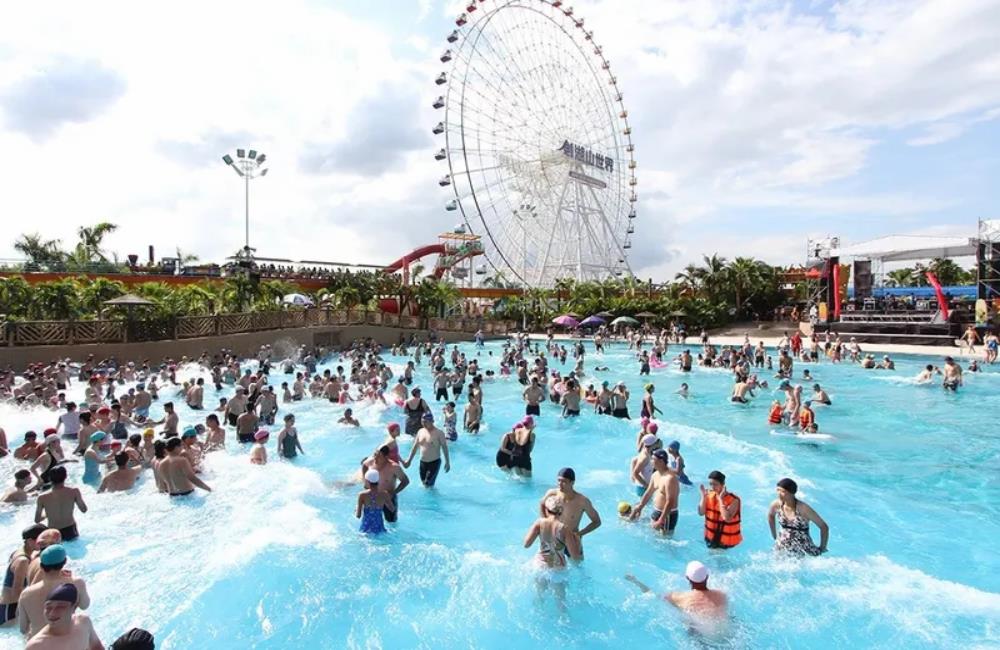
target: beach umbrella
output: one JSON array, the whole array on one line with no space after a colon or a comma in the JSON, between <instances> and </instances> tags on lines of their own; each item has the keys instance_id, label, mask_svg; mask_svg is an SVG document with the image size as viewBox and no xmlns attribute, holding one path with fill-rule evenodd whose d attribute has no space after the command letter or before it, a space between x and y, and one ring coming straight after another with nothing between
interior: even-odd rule
<instances>
[{"instance_id":1,"label":"beach umbrella","mask_svg":"<svg viewBox=\"0 0 1000 650\"><path fill-rule=\"evenodd\" d=\"M296 306L310 306L314 305L314 301L307 296L297 293L292 293L284 296L282 300L284 304Z\"/></svg>"},{"instance_id":2,"label":"beach umbrella","mask_svg":"<svg viewBox=\"0 0 1000 650\"><path fill-rule=\"evenodd\" d=\"M652 318L656 317L658 315L653 313L644 311L639 313L635 315L637 318L641 318L645 319Z\"/></svg>"},{"instance_id":3,"label":"beach umbrella","mask_svg":"<svg viewBox=\"0 0 1000 650\"><path fill-rule=\"evenodd\" d=\"M621 316L611 321L611 325L613 326L625 324L628 325L634 325L639 324L639 321L633 318L626 316Z\"/></svg>"},{"instance_id":4,"label":"beach umbrella","mask_svg":"<svg viewBox=\"0 0 1000 650\"><path fill-rule=\"evenodd\" d=\"M580 326L596 326L603 325L606 321L602 318L595 315L592 315L579 323Z\"/></svg>"},{"instance_id":5,"label":"beach umbrella","mask_svg":"<svg viewBox=\"0 0 1000 650\"><path fill-rule=\"evenodd\" d=\"M603 311L594 315L594 316L599 317L603 319L609 319L614 318L615 315L609 312Z\"/></svg>"},{"instance_id":6,"label":"beach umbrella","mask_svg":"<svg viewBox=\"0 0 1000 650\"><path fill-rule=\"evenodd\" d=\"M556 318L551 321L555 324L569 328L574 328L579 326L580 324L577 320L568 314L564 314Z\"/></svg>"}]
</instances>

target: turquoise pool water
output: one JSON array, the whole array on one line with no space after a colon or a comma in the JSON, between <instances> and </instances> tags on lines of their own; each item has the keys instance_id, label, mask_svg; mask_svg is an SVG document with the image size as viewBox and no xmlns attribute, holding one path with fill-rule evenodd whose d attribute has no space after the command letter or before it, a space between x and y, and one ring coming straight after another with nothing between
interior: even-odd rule
<instances>
[{"instance_id":1,"label":"turquoise pool water","mask_svg":"<svg viewBox=\"0 0 1000 650\"><path fill-rule=\"evenodd\" d=\"M659 592L686 587L682 567L695 558L711 567L712 584L729 592L735 624L723 648L996 647L1000 642L1000 561L996 554L1000 532L1000 432L993 422L1000 406L1000 373L994 368L968 378L958 395L910 381L926 360L900 356L894 373L823 363L809 368L830 394L835 406L817 410L818 422L837 439L819 445L773 435L766 419L770 397L765 391L749 407L728 403L731 378L719 370L653 370L662 409L661 438L679 440L695 484L714 468L727 473L731 490L743 497L744 544L724 553L705 550L695 487L682 490L680 520L674 540L659 539L643 524L626 524L616 516L616 503L633 498L627 471L638 424L586 413L578 419L561 420L556 406L542 406L532 480L510 478L495 467L494 456L502 431L523 414L519 383L502 379L486 384L486 425L480 437L462 435L452 447L452 472L441 475L435 490L413 485L400 495L401 522L387 535L375 540L361 537L353 512L357 489L335 489L383 437L385 424L402 416L397 407L357 407L360 430L334 425L342 408L319 400L292 407L307 456L253 467L231 433L229 450L210 456L205 478L216 491L179 503L158 494L148 478L129 495L99 495L82 485L91 512L79 517L82 539L68 544L72 568L88 580L93 602L91 613L105 644L134 624L155 631L160 649L467 647L471 648L602 647L652 644L659 647L699 647L677 613L655 598L641 595L621 577L632 572ZM587 560L568 574L566 616L560 616L550 595L538 597L531 551L520 544L536 513L538 499L564 464L576 468L578 489L593 499L605 524L586 539ZM830 553L819 558L793 560L774 557L765 517L777 478L795 477L802 497L831 524ZM637 395L642 383L633 354L618 344L600 359L612 369L593 377L627 381ZM12 439L56 420L50 412L22 412L0 405L0 423ZM34 508L0 511L0 538L12 551ZM492 343L480 356L484 368L496 368L500 344ZM0 631L0 648L22 647L15 631ZM670 394L683 380L692 386L688 401ZM180 405L181 422L202 421ZM430 388L426 361L416 382ZM3 459L4 477L12 475L12 461ZM398 371L405 359L385 357ZM588 371L599 359L589 347ZM207 385L205 405L218 401ZM83 468L70 468L75 481Z\"/></svg>"}]
</instances>

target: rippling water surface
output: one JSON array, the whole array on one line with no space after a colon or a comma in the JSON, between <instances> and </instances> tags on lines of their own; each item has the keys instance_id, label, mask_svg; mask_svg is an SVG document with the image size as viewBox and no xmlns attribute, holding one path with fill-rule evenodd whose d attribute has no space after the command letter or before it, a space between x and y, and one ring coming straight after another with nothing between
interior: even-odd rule
<instances>
[{"instance_id":1,"label":"rippling water surface","mask_svg":"<svg viewBox=\"0 0 1000 650\"><path fill-rule=\"evenodd\" d=\"M659 592L686 587L681 571L694 558L710 566L712 585L729 591L735 624L723 647L996 647L1000 642L1000 561L995 554L1000 533L1000 431L993 422L1000 406L1000 373L995 368L971 377L958 395L910 381L926 360L900 356L895 373L824 364L809 368L829 392L835 406L816 410L819 424L836 439L816 444L773 434L765 421L771 396L766 391L749 406L729 404L730 376L722 371L698 369L686 376L672 368L652 371L662 409L661 438L678 440L695 483L715 468L727 473L730 489L743 497L744 544L724 553L708 552L702 542L696 487L683 489L676 539L657 539L647 526L620 522L615 504L634 498L626 472L638 424L593 415L562 421L555 406L545 405L538 425L533 479L513 479L494 467L499 435L524 412L516 380L486 383L486 425L480 437L462 436L452 447L452 468L431 491L414 484L400 496L401 521L389 534L373 540L359 535L353 513L357 489L336 487L383 438L385 423L402 418L398 407L355 405L361 429L336 426L342 408L320 400L292 405L306 454L294 461L252 467L231 431L228 451L211 455L204 475L215 491L180 502L157 494L148 475L131 494L101 495L82 485L91 512L78 517L82 537L68 545L73 570L87 579L94 603L90 612L106 645L133 624L155 631L160 649L477 647L482 648L587 647L643 645L698 647L676 612L621 580L632 572ZM587 561L569 572L566 614L561 616L550 596L538 594L531 557L520 541L536 515L537 500L564 464L577 469L577 487L594 501L605 524L586 539ZM831 525L830 553L797 562L774 557L765 517L777 478L795 477L802 497ZM642 383L632 353L617 345L599 360L612 369L592 378L629 381L636 413ZM0 405L0 423L13 441L27 428L42 429L56 420L50 411L21 412ZM0 537L12 551L34 508L0 510ZM497 368L499 343L481 353L482 368ZM14 630L0 631L0 648L22 647ZM176 398L183 423L200 421L204 414L193 414ZM688 401L671 394L683 380L691 385ZM426 364L418 372L418 383L430 389ZM206 386L205 404L218 403L214 388ZM3 476L10 477L14 463L3 459ZM385 356L398 370L406 360ZM600 358L590 353L587 369ZM71 482L83 469L74 465Z\"/></svg>"}]
</instances>

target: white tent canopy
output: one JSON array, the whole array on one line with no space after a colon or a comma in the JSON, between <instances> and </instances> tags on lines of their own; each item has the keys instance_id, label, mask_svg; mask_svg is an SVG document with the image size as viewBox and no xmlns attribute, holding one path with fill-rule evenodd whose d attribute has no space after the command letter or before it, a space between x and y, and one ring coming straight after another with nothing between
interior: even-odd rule
<instances>
[{"instance_id":1,"label":"white tent canopy","mask_svg":"<svg viewBox=\"0 0 1000 650\"><path fill-rule=\"evenodd\" d=\"M976 256L976 238L905 235L891 235L852 245L830 250L829 257L852 258L865 258L887 262L922 260L936 258L950 258Z\"/></svg>"}]
</instances>

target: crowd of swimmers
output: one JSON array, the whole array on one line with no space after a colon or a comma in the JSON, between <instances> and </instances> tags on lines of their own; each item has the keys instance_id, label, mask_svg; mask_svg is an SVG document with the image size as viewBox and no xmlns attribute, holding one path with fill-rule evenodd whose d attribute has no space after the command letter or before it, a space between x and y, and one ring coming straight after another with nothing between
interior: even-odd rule
<instances>
[{"instance_id":1,"label":"crowd of swimmers","mask_svg":"<svg viewBox=\"0 0 1000 650\"><path fill-rule=\"evenodd\" d=\"M88 511L83 491L67 484L67 463L83 463L82 481L99 493L127 492L148 471L160 492L180 499L197 489L212 490L199 476L208 455L227 447L230 428L237 444L248 445L248 463L266 465L272 436L276 455L289 460L304 452L293 412L281 413L304 400L325 400L345 407L339 425L360 427L349 404L384 404L400 408L400 421L387 424L385 437L361 463L353 483L362 485L354 508L363 534L380 534L399 519L399 495L411 483L406 471L416 462L420 484L431 489L452 466L449 445L457 442L459 427L468 435L480 435L489 384L500 379L520 382L525 415L500 433L495 465L505 472L530 478L539 422L554 417L603 416L630 421L632 395L625 381L591 380L591 374L609 371L601 362L589 366L583 342L560 342L550 333L544 342L519 333L484 358L482 336L477 336L475 356L436 341L401 341L387 352L405 364L398 376L384 359L385 351L371 339L359 341L335 357L323 349L299 349L279 360L270 346L262 346L252 364L228 351L152 364L88 358L78 365L66 360L32 366L24 375L0 372L0 399L51 413L51 427L23 433L23 442L12 448L0 428L0 452L22 462L1 501L13 504L35 502L35 523L24 530L22 544L10 556L0 602L5 624L19 626L31 648L103 648L86 614L90 601L84 580L68 571L65 544L80 536L76 515ZM669 537L678 531L680 490L694 488L678 440L663 442L656 418L661 417L650 369L672 365L687 373L697 366L728 369L733 375L732 403L745 403L770 385L758 373L771 370L784 399L773 401L767 423L806 433L819 431L813 406L833 404L821 385L813 382L811 399L803 399L803 386L793 384L795 363L850 360L867 369L895 370L895 362L887 355L878 363L852 339L785 336L778 342L776 363L762 343L716 347L703 331L697 358L686 348L671 359L668 346L687 339L685 330L630 331L625 338L638 363L642 386L638 431L625 442L636 501L618 504L621 522L639 521L646 511L651 529ZM565 466L539 501L538 516L524 536L525 547L539 546L534 559L562 607L565 586L560 571L584 558L584 538L603 524L595 505L575 488L575 470ZM766 517L776 550L797 555L817 555L826 552L830 528L810 506L798 499L796 481L782 477ZM726 550L742 543L741 498L727 489L725 473L714 469L697 488L701 535L707 547ZM683 572L692 590L668 595L667 601L695 616L725 617L726 595L708 588L708 567L692 561ZM950 356L941 369L929 364L917 379L927 382L940 373L944 387L954 390L962 384L962 370ZM132 629L111 646L118 649L153 648L150 633ZM171 399L206 413L202 422L182 424ZM423 396L415 375L426 359L435 408ZM204 404L205 377L223 395L215 407ZM76 381L84 386L81 403L67 400L66 393ZM598 356L608 346L608 334L598 331L592 342ZM996 361L996 335L986 335L987 362ZM161 419L151 419L151 406L166 393ZM400 449L401 434L412 440L407 454ZM688 398L691 390L684 382L676 394ZM810 524L819 529L819 544L809 535ZM269 378L281 373L278 392ZM339 365L320 370L320 364L334 361ZM648 591L636 577L627 580ZM459 426L458 404L465 402ZM808 368L801 377L811 382Z\"/></svg>"}]
</instances>

